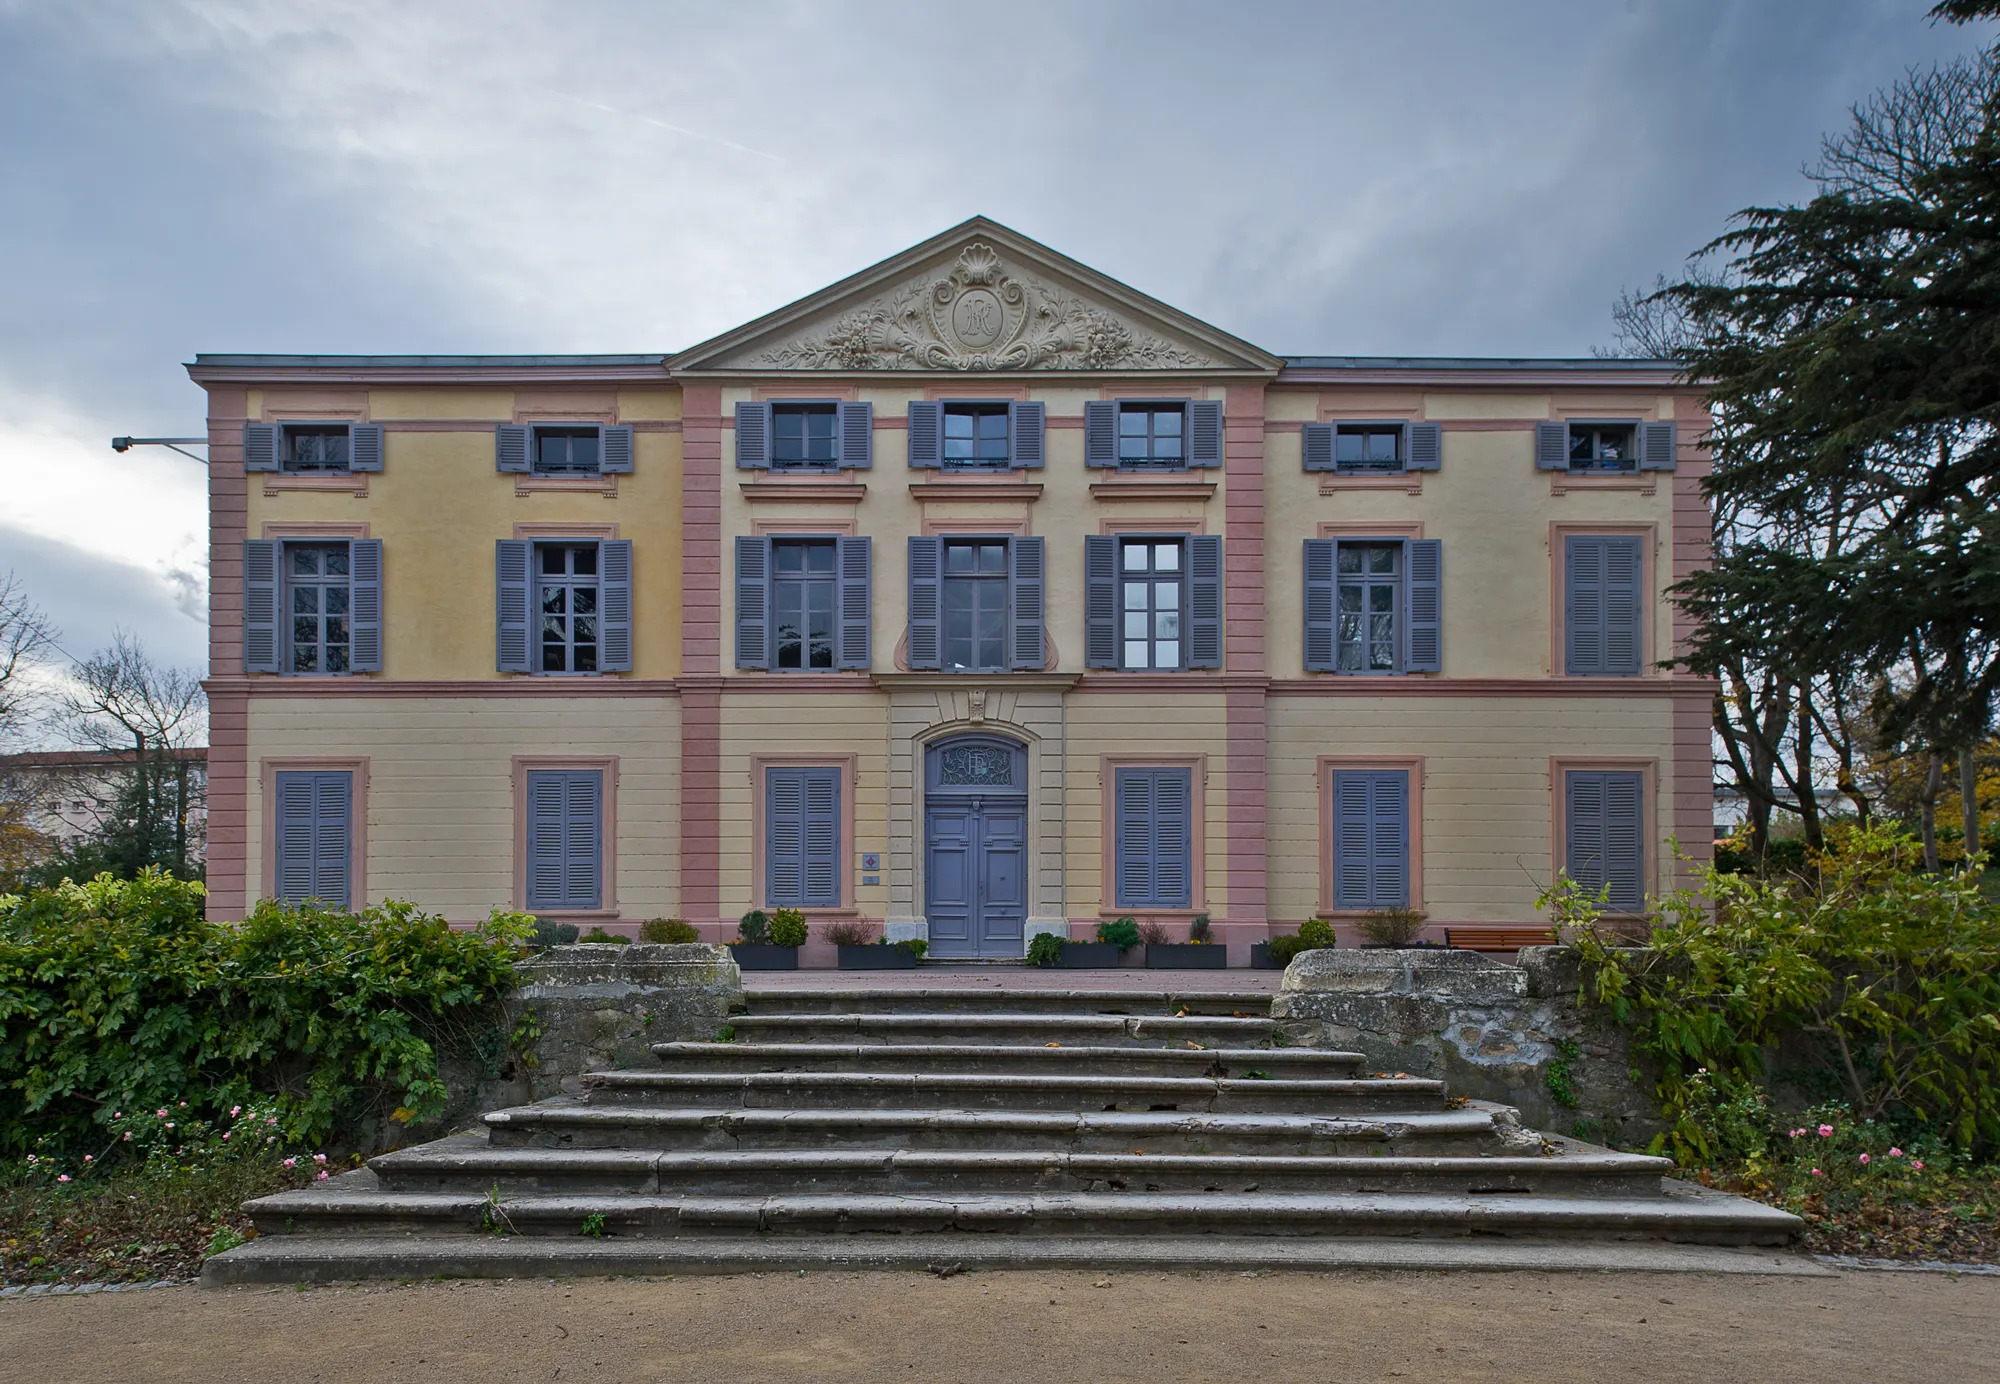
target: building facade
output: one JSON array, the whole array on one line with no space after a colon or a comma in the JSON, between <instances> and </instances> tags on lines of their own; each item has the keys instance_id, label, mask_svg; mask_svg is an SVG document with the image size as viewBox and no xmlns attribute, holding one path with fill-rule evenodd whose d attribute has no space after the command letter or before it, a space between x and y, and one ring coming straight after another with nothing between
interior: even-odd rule
<instances>
[{"instance_id":1,"label":"building facade","mask_svg":"<svg viewBox=\"0 0 2000 1384\"><path fill-rule=\"evenodd\" d=\"M867 918L944 956L1017 956L1038 931L1077 935L1125 914L1183 930L1205 913L1239 965L1251 943L1317 914L1346 925L1384 907L1420 910L1434 931L1536 920L1535 893L1565 868L1636 911L1710 842L1709 682L1659 667L1685 632L1664 590L1707 557L1705 407L1663 362L1279 358L978 219L740 329L670 357L199 357L189 372L208 391L213 542L209 883L215 916L236 918L258 897L408 898L460 921L502 905L617 930L676 915L725 940L749 907L801 906L812 920Z\"/></svg>"}]
</instances>

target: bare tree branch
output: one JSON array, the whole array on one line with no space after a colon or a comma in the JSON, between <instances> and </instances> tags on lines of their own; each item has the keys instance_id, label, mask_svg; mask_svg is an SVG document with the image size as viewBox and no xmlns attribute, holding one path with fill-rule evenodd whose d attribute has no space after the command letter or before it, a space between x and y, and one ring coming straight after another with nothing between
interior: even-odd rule
<instances>
[{"instance_id":1,"label":"bare tree branch","mask_svg":"<svg viewBox=\"0 0 2000 1384\"><path fill-rule=\"evenodd\" d=\"M35 695L26 675L55 649L56 629L45 614L30 600L22 583L12 572L0 573L0 743L19 731L27 719Z\"/></svg>"}]
</instances>

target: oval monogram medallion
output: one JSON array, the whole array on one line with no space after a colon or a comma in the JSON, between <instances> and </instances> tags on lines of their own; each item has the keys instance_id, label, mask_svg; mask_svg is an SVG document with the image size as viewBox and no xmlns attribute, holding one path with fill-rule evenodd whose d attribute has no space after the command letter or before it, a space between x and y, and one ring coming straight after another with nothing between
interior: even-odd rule
<instances>
[{"instance_id":1,"label":"oval monogram medallion","mask_svg":"<svg viewBox=\"0 0 2000 1384\"><path fill-rule=\"evenodd\" d=\"M1003 333L1005 316L1000 300L993 292L983 288L973 288L962 294L952 308L951 321L954 333L965 346L974 350L993 345Z\"/></svg>"}]
</instances>

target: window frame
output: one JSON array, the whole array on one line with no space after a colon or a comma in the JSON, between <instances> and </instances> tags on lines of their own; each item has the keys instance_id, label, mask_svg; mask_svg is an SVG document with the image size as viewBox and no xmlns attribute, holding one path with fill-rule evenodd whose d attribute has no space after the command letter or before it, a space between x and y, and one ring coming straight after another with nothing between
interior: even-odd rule
<instances>
[{"instance_id":1,"label":"window frame","mask_svg":"<svg viewBox=\"0 0 2000 1384\"><path fill-rule=\"evenodd\" d=\"M1199 913L1212 911L1205 891L1207 755L1107 754L1099 756L1100 870L1098 918L1113 919L1125 916L1174 922L1190 920ZM1189 770L1190 790L1190 907L1139 907L1118 905L1116 887L1118 851L1116 781L1118 768Z\"/></svg>"},{"instance_id":2,"label":"window frame","mask_svg":"<svg viewBox=\"0 0 2000 1384\"><path fill-rule=\"evenodd\" d=\"M513 756L511 766L513 806L514 906L517 911L533 913L537 917L571 920L611 920L620 917L617 896L617 807L620 759L616 755L575 757ZM592 909L534 909L529 904L529 857L531 842L531 822L528 787L531 772L592 772L600 773L600 820L599 907Z\"/></svg>"},{"instance_id":3,"label":"window frame","mask_svg":"<svg viewBox=\"0 0 2000 1384\"><path fill-rule=\"evenodd\" d=\"M603 470L605 425L601 423L544 421L526 424L528 431L529 464L526 476L545 479L582 478L600 478L610 473ZM586 432L594 434L596 451L594 465L588 470L567 469L559 470L544 470L541 464L541 442L544 434L581 434Z\"/></svg>"},{"instance_id":4,"label":"window frame","mask_svg":"<svg viewBox=\"0 0 2000 1384\"><path fill-rule=\"evenodd\" d=\"M1617 477L1637 475L1640 470L1640 453L1643 441L1641 427L1644 420L1634 417L1567 417L1562 420L1565 428L1564 473L1570 476L1594 476ZM1629 434L1627 464L1616 468L1593 465L1578 467L1571 458L1575 431L1580 428L1595 429L1622 428Z\"/></svg>"},{"instance_id":5,"label":"window frame","mask_svg":"<svg viewBox=\"0 0 2000 1384\"><path fill-rule=\"evenodd\" d=\"M1322 755L1317 758L1316 783L1318 806L1318 916L1347 921L1359 920L1374 910L1352 910L1336 907L1335 846L1333 798L1334 774L1339 770L1370 772L1399 771L1406 773L1408 907L1415 912L1424 912L1423 804L1426 763L1425 756L1371 755Z\"/></svg>"},{"instance_id":6,"label":"window frame","mask_svg":"<svg viewBox=\"0 0 2000 1384\"><path fill-rule=\"evenodd\" d=\"M1327 420L1333 429L1334 463L1332 471L1324 473L1340 477L1357 478L1403 476L1409 473L1410 419L1360 419L1338 418ZM1343 466L1339 457L1339 441L1343 430L1352 428L1374 433L1393 431L1396 436L1395 463L1392 467L1362 466Z\"/></svg>"},{"instance_id":7,"label":"window frame","mask_svg":"<svg viewBox=\"0 0 2000 1384\"><path fill-rule=\"evenodd\" d=\"M961 675L1009 673L1013 671L1010 660L1014 620L1013 563L1012 543L1016 535L1000 534L945 533L936 535L941 541L938 603L939 655L941 673ZM975 592L999 590L1002 604L1002 627L1000 637L1000 662L995 666L954 666L947 657L948 594L954 579L948 568L949 554L953 548L999 548L1001 555L1001 570L996 574L979 573L961 574L955 579L961 584L971 585ZM975 599L973 641L975 647L979 641L976 624L979 606Z\"/></svg>"},{"instance_id":8,"label":"window frame","mask_svg":"<svg viewBox=\"0 0 2000 1384\"><path fill-rule=\"evenodd\" d=\"M858 871L850 867L858 845L854 832L858 755L753 756L750 761L752 813L751 818L751 891L755 907L768 910L783 907L796 907L807 916L828 918L860 916L855 894ZM769 849L768 770L772 768L834 769L838 775L840 801L837 810L840 838L837 856L838 904L831 906L805 906L773 902L769 896Z\"/></svg>"},{"instance_id":9,"label":"window frame","mask_svg":"<svg viewBox=\"0 0 2000 1384\"><path fill-rule=\"evenodd\" d=\"M775 474L834 474L844 468L841 450L841 401L816 399L769 399L770 421L766 469ZM831 420L832 457L826 461L781 462L778 457L779 418L786 416L825 416Z\"/></svg>"},{"instance_id":10,"label":"window frame","mask_svg":"<svg viewBox=\"0 0 2000 1384\"><path fill-rule=\"evenodd\" d=\"M1649 916L1643 909L1644 898L1660 894L1660 852L1658 840L1658 805L1659 759L1652 757L1613 756L1551 756L1549 762L1551 817L1551 881L1567 870L1568 820L1568 775L1573 772L1637 773L1641 780L1640 874L1642 909L1636 913L1608 910L1605 916L1615 918L1641 918Z\"/></svg>"},{"instance_id":11,"label":"window frame","mask_svg":"<svg viewBox=\"0 0 2000 1384\"><path fill-rule=\"evenodd\" d=\"M353 463L355 421L350 420L305 419L282 419L273 421L277 429L277 475L306 477L319 476L344 476L354 474ZM292 452L295 433L311 430L318 433L326 433L337 429L343 434L346 455L344 464L338 467L319 465L300 467L295 465Z\"/></svg>"},{"instance_id":12,"label":"window frame","mask_svg":"<svg viewBox=\"0 0 2000 1384\"><path fill-rule=\"evenodd\" d=\"M530 657L533 675L551 677L602 677L604 619L602 590L603 576L603 540L592 538L530 538ZM597 637L591 642L597 667L582 671L570 665L556 671L546 667L541 653L548 645L542 638L543 628L542 586L545 575L540 564L543 550L561 548L577 551L587 548L595 549L596 572L589 577L589 587L596 595L592 617L596 622ZM575 663L574 624L564 645L566 665ZM573 594L580 584L573 575L565 574L563 584L572 594L566 604L573 607ZM577 617L571 609L560 618L573 622Z\"/></svg>"},{"instance_id":13,"label":"window frame","mask_svg":"<svg viewBox=\"0 0 2000 1384\"><path fill-rule=\"evenodd\" d=\"M1190 630L1190 533L1112 533L1116 543L1117 562L1115 576L1118 665L1113 671L1124 673L1189 673L1188 651ZM1127 612L1124 596L1127 577L1124 555L1129 546L1141 544L1155 546L1171 543L1179 549L1178 588L1180 631L1177 641L1179 656L1176 665L1170 668L1154 663L1145 668L1133 668L1126 663L1125 617ZM1148 604L1149 632L1145 639L1151 653L1160 641L1153 618L1161 613L1153 608L1150 591ZM1149 588L1156 588L1160 578L1155 574L1144 578Z\"/></svg>"},{"instance_id":14,"label":"window frame","mask_svg":"<svg viewBox=\"0 0 2000 1384\"><path fill-rule=\"evenodd\" d=\"M767 580L766 608L767 636L766 667L762 671L792 675L804 673L832 673L840 668L840 553L839 534L766 534L770 556ZM802 613L811 587L823 584L829 593L828 664L817 668L810 662L811 640L808 612L801 638L801 665L792 669L779 664L779 594L781 585L795 587L802 592ZM833 559L826 572L779 575L776 556L781 549L823 547L831 553Z\"/></svg>"},{"instance_id":15,"label":"window frame","mask_svg":"<svg viewBox=\"0 0 2000 1384\"><path fill-rule=\"evenodd\" d=\"M1114 439L1117 473L1162 474L1185 472L1194 469L1191 464L1191 420L1188 399L1128 399L1122 398L1114 401L1116 405L1116 428ZM1181 454L1177 464L1168 464L1154 461L1128 462L1123 454L1123 419L1127 414L1141 412L1152 414L1174 412L1180 419ZM1149 423L1147 435L1150 441L1156 436Z\"/></svg>"},{"instance_id":16,"label":"window frame","mask_svg":"<svg viewBox=\"0 0 2000 1384\"><path fill-rule=\"evenodd\" d=\"M262 898L277 899L276 881L278 868L277 813L277 777L282 773L347 772L350 776L349 867L349 908L366 907L368 791L371 756L334 757L304 756L261 757L258 764L262 846L261 877Z\"/></svg>"},{"instance_id":17,"label":"window frame","mask_svg":"<svg viewBox=\"0 0 2000 1384\"><path fill-rule=\"evenodd\" d=\"M279 592L281 618L279 659L283 677L344 677L353 675L353 540L341 537L289 537L278 540ZM294 576L291 559L295 552L310 548L328 552L337 548L345 550L348 569L339 585L347 592L347 667L337 671L322 667L302 671L296 667L296 614L293 608ZM315 647L325 652L325 594L330 584L321 573L311 581L321 592L320 609L313 617L319 625L320 635Z\"/></svg>"},{"instance_id":18,"label":"window frame","mask_svg":"<svg viewBox=\"0 0 2000 1384\"><path fill-rule=\"evenodd\" d=\"M1667 677L1667 671L1656 666L1656 627L1659 617L1656 557L1658 542L1658 523L1578 522L1555 520L1549 522L1550 642L1548 666L1552 677L1616 678L1623 680ZM1574 537L1628 537L1640 540L1640 567L1639 668L1636 674L1572 674L1568 672L1566 560L1568 540Z\"/></svg>"},{"instance_id":19,"label":"window frame","mask_svg":"<svg viewBox=\"0 0 2000 1384\"><path fill-rule=\"evenodd\" d=\"M991 399L939 399L939 474L989 474L1016 470L1013 401L1005 398ZM948 454L949 440L949 422L956 409L961 417L969 415L975 418L998 417L1003 421L1001 457L997 460L954 461ZM975 426L974 445L976 450L979 439Z\"/></svg>"}]
</instances>

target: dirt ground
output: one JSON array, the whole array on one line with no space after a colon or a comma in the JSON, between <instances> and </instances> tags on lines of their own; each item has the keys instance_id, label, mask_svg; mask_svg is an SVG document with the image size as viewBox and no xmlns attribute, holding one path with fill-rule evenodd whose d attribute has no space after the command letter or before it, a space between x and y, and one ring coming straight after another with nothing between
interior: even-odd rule
<instances>
[{"instance_id":1,"label":"dirt ground","mask_svg":"<svg viewBox=\"0 0 2000 1384\"><path fill-rule=\"evenodd\" d=\"M2000 1378L2000 1279L1858 1272L1822 1279L1620 1274L966 1274L954 1277L834 1273L650 1280L475 1282L311 1288L176 1289L0 1302L0 1377L43 1384L95 1381L711 1380L739 1384L792 1380L1023 1381L1295 1380L1334 1383L1404 1378L1448 1384L1464 1381L1846 1381L1952 1383Z\"/></svg>"}]
</instances>

